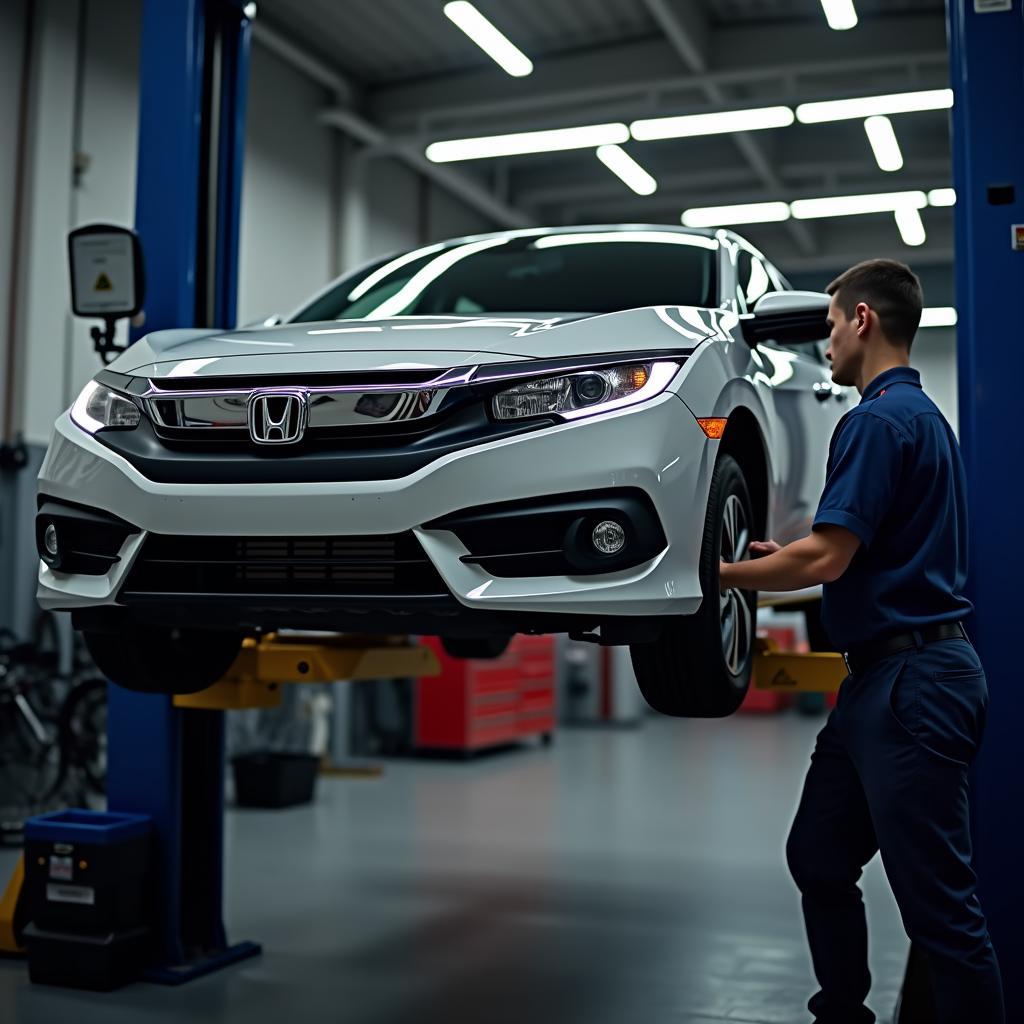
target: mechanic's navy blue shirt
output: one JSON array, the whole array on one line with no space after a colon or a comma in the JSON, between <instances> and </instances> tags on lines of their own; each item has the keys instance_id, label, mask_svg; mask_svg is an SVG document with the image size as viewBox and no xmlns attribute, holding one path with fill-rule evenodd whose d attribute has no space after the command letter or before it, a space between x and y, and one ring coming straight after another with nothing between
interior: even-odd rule
<instances>
[{"instance_id":1,"label":"mechanic's navy blue shirt","mask_svg":"<svg viewBox=\"0 0 1024 1024\"><path fill-rule=\"evenodd\" d=\"M857 535L862 542L843 577L823 587L822 625L838 650L850 650L894 634L933 624L958 621L973 609L963 594L967 570L966 486L963 465L955 435L935 404L922 391L919 372L908 367L896 367L878 375L864 391L861 403L841 419L831 439L826 483L813 524L838 524Z\"/></svg>"}]
</instances>

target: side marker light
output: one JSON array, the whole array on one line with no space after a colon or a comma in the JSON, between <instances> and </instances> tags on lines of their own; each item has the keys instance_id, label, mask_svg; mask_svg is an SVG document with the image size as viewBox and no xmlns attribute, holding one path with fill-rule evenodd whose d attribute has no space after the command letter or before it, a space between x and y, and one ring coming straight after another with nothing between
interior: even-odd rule
<instances>
[{"instance_id":1,"label":"side marker light","mask_svg":"<svg viewBox=\"0 0 1024 1024\"><path fill-rule=\"evenodd\" d=\"M721 439L724 434L727 423L727 418L697 418L698 424L709 439L717 440Z\"/></svg>"}]
</instances>

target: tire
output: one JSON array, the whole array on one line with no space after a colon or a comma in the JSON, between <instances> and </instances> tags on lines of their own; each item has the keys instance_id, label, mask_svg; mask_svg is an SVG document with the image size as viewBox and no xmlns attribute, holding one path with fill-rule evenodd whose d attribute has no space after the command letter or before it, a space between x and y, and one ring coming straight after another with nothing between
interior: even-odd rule
<instances>
[{"instance_id":1,"label":"tire","mask_svg":"<svg viewBox=\"0 0 1024 1024\"><path fill-rule=\"evenodd\" d=\"M446 653L453 657L465 659L484 660L496 659L504 654L508 647L511 640L511 636L492 636L488 637L441 637L441 643Z\"/></svg>"},{"instance_id":2,"label":"tire","mask_svg":"<svg viewBox=\"0 0 1024 1024\"><path fill-rule=\"evenodd\" d=\"M87 631L83 633L85 643L100 673L122 688L143 693L188 694L204 690L223 677L237 656L242 640L242 634L228 631L142 626L132 624L118 632Z\"/></svg>"},{"instance_id":3,"label":"tire","mask_svg":"<svg viewBox=\"0 0 1024 1024\"><path fill-rule=\"evenodd\" d=\"M731 546L739 540L738 558L743 559L757 522L744 476L736 460L724 454L717 461L712 478L700 556L699 573L703 597L701 608L693 615L666 618L658 641L631 645L631 659L640 690L648 704L659 713L677 717L702 718L726 717L738 709L747 692L751 678L757 605L755 592L732 590L723 598L718 589L719 559L737 560ZM727 511L730 517L730 532L725 529Z\"/></svg>"}]
</instances>

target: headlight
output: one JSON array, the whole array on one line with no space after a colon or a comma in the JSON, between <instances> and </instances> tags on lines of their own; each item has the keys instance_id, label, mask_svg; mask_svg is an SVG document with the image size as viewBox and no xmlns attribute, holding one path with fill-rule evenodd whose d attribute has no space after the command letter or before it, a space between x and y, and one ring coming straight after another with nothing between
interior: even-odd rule
<instances>
[{"instance_id":1,"label":"headlight","mask_svg":"<svg viewBox=\"0 0 1024 1024\"><path fill-rule=\"evenodd\" d=\"M522 383L496 395L492 402L494 417L503 420L558 414L564 418L576 418L642 402L662 392L678 371L680 364L673 362L631 364L577 372Z\"/></svg>"},{"instance_id":2,"label":"headlight","mask_svg":"<svg viewBox=\"0 0 1024 1024\"><path fill-rule=\"evenodd\" d=\"M139 408L131 399L93 380L86 385L71 408L71 417L78 426L92 435L102 429L133 429L140 423L141 415Z\"/></svg>"}]
</instances>

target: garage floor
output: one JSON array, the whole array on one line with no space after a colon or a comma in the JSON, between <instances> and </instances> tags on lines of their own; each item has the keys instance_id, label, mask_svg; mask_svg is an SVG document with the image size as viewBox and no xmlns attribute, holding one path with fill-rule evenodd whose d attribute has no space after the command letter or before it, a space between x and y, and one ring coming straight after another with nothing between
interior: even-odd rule
<instances>
[{"instance_id":1,"label":"garage floor","mask_svg":"<svg viewBox=\"0 0 1024 1024\"><path fill-rule=\"evenodd\" d=\"M523 1024L588 1024L749 1022L791 1024L809 1019L803 1007L813 987L796 897L783 865L782 846L819 720L790 716L703 723L652 719L634 731L570 730L557 735L554 747L511 751L465 763L390 761L380 779L325 779L315 806L278 812L230 812L227 923L232 937L262 940L264 956L176 990L140 984L107 996L29 986L23 964L0 961L0 1020L10 1024L138 1024L144 1021L329 1024ZM890 1019L906 954L906 942L876 858L865 882L873 946L874 1007L882 1020ZM6 879L14 855L0 852L0 870Z\"/></svg>"}]
</instances>

